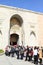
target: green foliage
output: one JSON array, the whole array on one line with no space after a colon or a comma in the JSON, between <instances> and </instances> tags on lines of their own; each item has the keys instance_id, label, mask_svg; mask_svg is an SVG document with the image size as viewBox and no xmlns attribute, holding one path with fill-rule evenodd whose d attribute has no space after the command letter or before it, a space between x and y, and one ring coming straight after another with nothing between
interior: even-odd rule
<instances>
[{"instance_id":1,"label":"green foliage","mask_svg":"<svg viewBox=\"0 0 43 65\"><path fill-rule=\"evenodd\" d=\"M3 53L5 51L1 49L0 48L0 53Z\"/></svg>"}]
</instances>

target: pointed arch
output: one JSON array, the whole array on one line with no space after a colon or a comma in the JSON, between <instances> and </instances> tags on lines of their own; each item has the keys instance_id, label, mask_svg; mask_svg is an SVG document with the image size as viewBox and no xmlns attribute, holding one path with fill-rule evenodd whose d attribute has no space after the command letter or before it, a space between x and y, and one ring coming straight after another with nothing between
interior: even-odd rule
<instances>
[{"instance_id":1,"label":"pointed arch","mask_svg":"<svg viewBox=\"0 0 43 65\"><path fill-rule=\"evenodd\" d=\"M32 35L33 34L36 38L36 35L34 31L31 31L30 35Z\"/></svg>"},{"instance_id":2,"label":"pointed arch","mask_svg":"<svg viewBox=\"0 0 43 65\"><path fill-rule=\"evenodd\" d=\"M18 24L19 26L22 26L23 20L21 16L17 14L12 15L10 19L10 24L12 24L12 22L14 23L14 26L15 24ZM11 26L13 26L11 25Z\"/></svg>"},{"instance_id":3,"label":"pointed arch","mask_svg":"<svg viewBox=\"0 0 43 65\"><path fill-rule=\"evenodd\" d=\"M1 36L2 34L1 29L0 31Z\"/></svg>"}]
</instances>

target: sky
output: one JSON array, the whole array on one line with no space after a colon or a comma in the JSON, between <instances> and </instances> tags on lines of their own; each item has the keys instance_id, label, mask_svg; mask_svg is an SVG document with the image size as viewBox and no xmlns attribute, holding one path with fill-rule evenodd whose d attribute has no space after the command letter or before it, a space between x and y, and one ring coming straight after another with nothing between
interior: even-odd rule
<instances>
[{"instance_id":1,"label":"sky","mask_svg":"<svg viewBox=\"0 0 43 65\"><path fill-rule=\"evenodd\" d=\"M40 12L43 13L43 0L0 0L0 4L5 5L16 7L26 9L31 10L36 12Z\"/></svg>"}]
</instances>

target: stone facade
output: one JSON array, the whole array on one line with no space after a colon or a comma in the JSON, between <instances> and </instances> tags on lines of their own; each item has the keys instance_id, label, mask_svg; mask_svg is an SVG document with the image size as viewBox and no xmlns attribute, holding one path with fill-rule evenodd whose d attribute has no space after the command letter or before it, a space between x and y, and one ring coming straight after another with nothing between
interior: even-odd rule
<instances>
[{"instance_id":1,"label":"stone facade","mask_svg":"<svg viewBox=\"0 0 43 65\"><path fill-rule=\"evenodd\" d=\"M43 46L43 14L31 11L23 9L12 7L1 5L0 6L0 48L1 48L5 49L6 45L10 44L10 42L17 42L17 44L22 45L22 42L25 47L27 45L32 46Z\"/></svg>"}]
</instances>

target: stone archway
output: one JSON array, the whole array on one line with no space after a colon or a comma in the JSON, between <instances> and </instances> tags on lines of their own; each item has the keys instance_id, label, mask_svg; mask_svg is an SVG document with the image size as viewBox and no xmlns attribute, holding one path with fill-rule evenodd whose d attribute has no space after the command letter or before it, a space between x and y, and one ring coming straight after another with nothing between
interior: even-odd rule
<instances>
[{"instance_id":1,"label":"stone archway","mask_svg":"<svg viewBox=\"0 0 43 65\"><path fill-rule=\"evenodd\" d=\"M22 17L20 15L16 14L14 15L10 18L10 28L14 25L19 25L21 27L23 22Z\"/></svg>"},{"instance_id":2,"label":"stone archway","mask_svg":"<svg viewBox=\"0 0 43 65\"><path fill-rule=\"evenodd\" d=\"M12 33L16 33L13 35L15 38L17 43L17 39L16 36L18 37L19 36L18 40L19 39L19 43L21 43L22 40L21 40L22 32L21 31L22 31L22 23L23 23L22 17L20 15L16 14L14 15L10 18L10 32L12 34ZM11 38L11 35L10 35L10 38ZM11 39L10 39L10 42L11 42ZM15 36L15 35L17 35Z\"/></svg>"}]
</instances>

